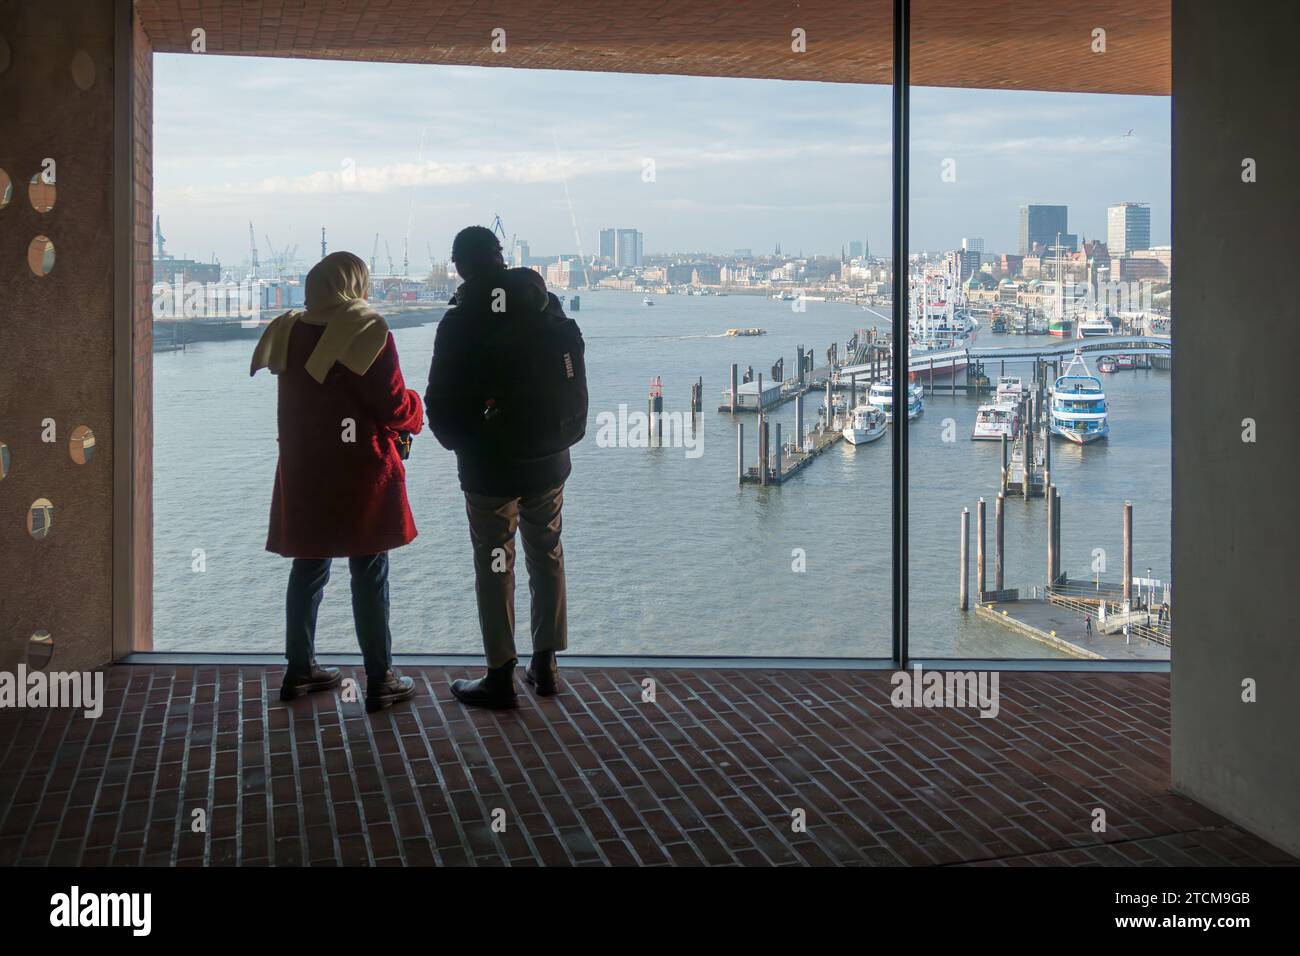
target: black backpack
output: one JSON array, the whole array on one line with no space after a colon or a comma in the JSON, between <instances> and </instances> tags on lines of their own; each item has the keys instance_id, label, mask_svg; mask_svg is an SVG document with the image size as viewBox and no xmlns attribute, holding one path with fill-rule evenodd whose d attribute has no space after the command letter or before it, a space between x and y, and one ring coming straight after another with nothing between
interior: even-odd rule
<instances>
[{"instance_id":1,"label":"black backpack","mask_svg":"<svg viewBox=\"0 0 1300 956\"><path fill-rule=\"evenodd\" d=\"M485 404L485 425L495 444L511 458L519 460L542 459L564 451L585 437L588 413L588 391L582 333L576 322L567 316L558 320L546 312L503 315L500 328L488 341L487 366L493 370Z\"/></svg>"}]
</instances>

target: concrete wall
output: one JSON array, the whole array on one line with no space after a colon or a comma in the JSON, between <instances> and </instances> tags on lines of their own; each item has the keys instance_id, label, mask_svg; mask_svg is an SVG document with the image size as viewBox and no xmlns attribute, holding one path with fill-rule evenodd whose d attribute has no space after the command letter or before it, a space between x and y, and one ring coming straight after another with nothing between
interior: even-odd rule
<instances>
[{"instance_id":1,"label":"concrete wall","mask_svg":"<svg viewBox=\"0 0 1300 956\"><path fill-rule=\"evenodd\" d=\"M1300 219L1300 129L1293 110L1300 79L1295 40L1300 34L1300 6L1292 3L1228 4L1218 0L1179 0L1173 7L1173 141L1174 247L1177 260L1173 378L1173 572L1176 624L1172 663L1173 787L1295 855L1300 852L1300 509L1300 330L1293 259ZM1257 682L1257 703L1242 702L1242 681ZM1244 158L1257 162L1257 182L1242 182ZM1256 421L1257 441L1243 442L1243 418Z\"/></svg>"}]
</instances>

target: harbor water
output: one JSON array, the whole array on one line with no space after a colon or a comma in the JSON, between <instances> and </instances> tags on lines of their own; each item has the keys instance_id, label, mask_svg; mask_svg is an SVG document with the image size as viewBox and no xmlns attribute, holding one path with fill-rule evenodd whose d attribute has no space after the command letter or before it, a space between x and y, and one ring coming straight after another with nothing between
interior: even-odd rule
<instances>
[{"instance_id":1,"label":"harbor water","mask_svg":"<svg viewBox=\"0 0 1300 956\"><path fill-rule=\"evenodd\" d=\"M588 435L573 451L573 474L565 490L564 537L569 591L570 653L595 654L857 657L888 656L891 630L890 436L861 447L841 442L780 487L737 486L735 422L744 422L746 464L756 463L756 416L718 413L733 361L766 375L782 355L790 376L798 344L813 350L821 367L829 345L886 320L849 303L790 303L749 296L653 296L654 306L643 306L641 293L580 292L591 398ZM247 373L252 341L199 343L154 357L154 632L157 651L278 652L283 649L283 598L290 562L263 550L276 456L274 378ZM991 658L1060 657L1047 646L958 609L959 512L985 497L989 520L989 588L992 584L992 521L1000 454L999 443L969 440L980 398L941 392L910 425L910 643L916 655ZM1053 440L1053 479L1062 493L1062 569L1074 579L1120 579L1122 503L1134 502L1134 573L1167 580L1170 560L1170 428L1168 371L1141 370L1101 377L1109 399L1110 438L1084 447ZM465 507L452 456L426 431L415 438L406 481L420 537L391 556L393 650L399 653L480 652ZM689 415L690 385L703 377L702 449L640 446L635 431L621 444L597 423L645 412L649 381L662 377L665 411ZM1045 504L1041 499L1006 501L1005 586L1027 589L1046 582ZM355 653L345 562L336 562L319 618L318 651ZM433 324L394 331L408 385L423 393L435 330ZM521 551L517 579L518 645L528 650L527 586ZM975 346L1061 344L1061 339L992 334L983 327ZM769 416L791 438L795 411L791 402ZM734 327L762 327L768 334L741 339L722 334ZM816 395L808 397L805 423L816 422ZM1008 363L1006 372L1029 378L1030 366Z\"/></svg>"}]
</instances>

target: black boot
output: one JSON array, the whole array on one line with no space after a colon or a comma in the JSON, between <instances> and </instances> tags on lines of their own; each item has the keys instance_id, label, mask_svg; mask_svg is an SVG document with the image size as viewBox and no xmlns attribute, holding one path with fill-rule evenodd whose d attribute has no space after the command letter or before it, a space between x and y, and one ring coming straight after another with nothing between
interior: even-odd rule
<instances>
[{"instance_id":1,"label":"black boot","mask_svg":"<svg viewBox=\"0 0 1300 956\"><path fill-rule=\"evenodd\" d=\"M365 704L367 713L377 712L396 703L411 699L415 694L413 679L399 675L390 668L382 679L368 679Z\"/></svg>"},{"instance_id":2,"label":"black boot","mask_svg":"<svg viewBox=\"0 0 1300 956\"><path fill-rule=\"evenodd\" d=\"M289 701L303 695L335 688L341 684L342 678L340 669L321 667L312 659L309 670L305 675L286 671L280 690L280 700Z\"/></svg>"},{"instance_id":3,"label":"black boot","mask_svg":"<svg viewBox=\"0 0 1300 956\"><path fill-rule=\"evenodd\" d=\"M555 651L546 651L534 651L525 675L526 681L535 687L538 696L551 696L557 694L558 669Z\"/></svg>"},{"instance_id":4,"label":"black boot","mask_svg":"<svg viewBox=\"0 0 1300 956\"><path fill-rule=\"evenodd\" d=\"M454 696L464 704L499 709L512 708L518 706L518 698L513 679L513 671L517 663L516 659L511 660L497 668L490 668L484 677L475 680L457 679L451 685L451 690Z\"/></svg>"}]
</instances>

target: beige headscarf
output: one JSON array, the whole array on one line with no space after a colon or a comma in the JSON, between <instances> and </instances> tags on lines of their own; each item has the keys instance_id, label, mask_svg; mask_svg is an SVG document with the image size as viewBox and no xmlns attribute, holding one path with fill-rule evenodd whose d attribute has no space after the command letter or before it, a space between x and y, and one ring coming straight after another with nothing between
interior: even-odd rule
<instances>
[{"instance_id":1,"label":"beige headscarf","mask_svg":"<svg viewBox=\"0 0 1300 956\"><path fill-rule=\"evenodd\" d=\"M365 263L353 253L339 251L328 255L307 273L305 285L305 311L290 310L271 321L259 340L252 357L250 375L262 368L268 368L272 374L280 374L287 366L290 336L294 325L299 320L314 325L323 325L325 329L304 368L320 384L337 361L357 375L364 375L386 346L388 330L385 320L368 304L369 276Z\"/></svg>"}]
</instances>

